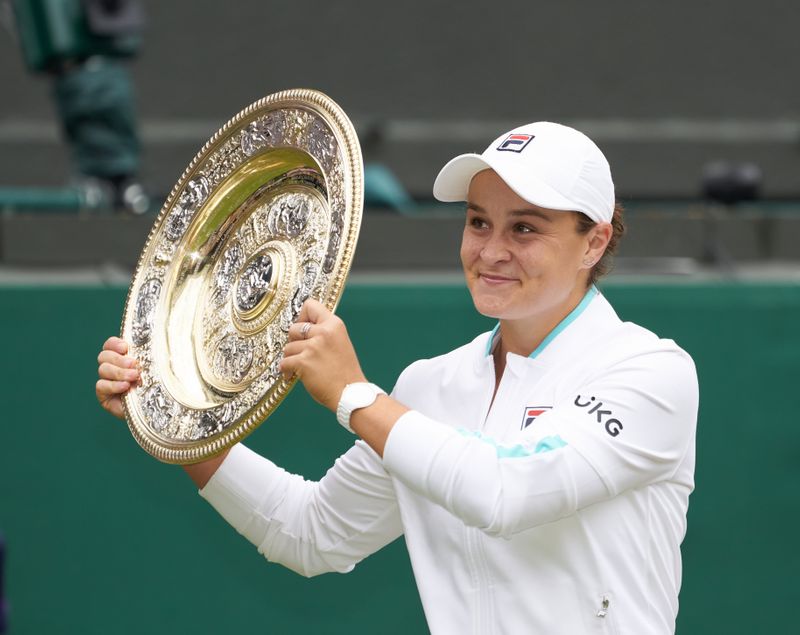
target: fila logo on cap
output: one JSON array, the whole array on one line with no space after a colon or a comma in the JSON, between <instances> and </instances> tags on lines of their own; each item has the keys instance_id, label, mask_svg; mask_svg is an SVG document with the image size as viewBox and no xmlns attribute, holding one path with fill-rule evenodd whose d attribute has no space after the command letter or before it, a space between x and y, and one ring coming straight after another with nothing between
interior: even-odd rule
<instances>
[{"instance_id":1,"label":"fila logo on cap","mask_svg":"<svg viewBox=\"0 0 800 635\"><path fill-rule=\"evenodd\" d=\"M524 134L509 134L501 143L497 148L498 151L510 151L520 153L534 137L534 135Z\"/></svg>"},{"instance_id":2,"label":"fila logo on cap","mask_svg":"<svg viewBox=\"0 0 800 635\"><path fill-rule=\"evenodd\" d=\"M527 406L523 417L522 424L520 429L523 430L529 426L534 420L552 408L552 406Z\"/></svg>"}]
</instances>

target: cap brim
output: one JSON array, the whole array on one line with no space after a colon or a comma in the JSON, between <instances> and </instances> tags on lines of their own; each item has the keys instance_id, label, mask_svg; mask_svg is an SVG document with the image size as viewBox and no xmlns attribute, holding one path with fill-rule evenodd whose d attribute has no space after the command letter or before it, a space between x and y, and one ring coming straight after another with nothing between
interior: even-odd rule
<instances>
[{"instance_id":1,"label":"cap brim","mask_svg":"<svg viewBox=\"0 0 800 635\"><path fill-rule=\"evenodd\" d=\"M433 194L436 199L442 202L451 202L466 201L469 185L473 177L479 172L491 167L479 154L463 154L452 159L441 169L435 180L433 187Z\"/></svg>"},{"instance_id":2,"label":"cap brim","mask_svg":"<svg viewBox=\"0 0 800 635\"><path fill-rule=\"evenodd\" d=\"M464 154L456 157L447 163L438 174L433 187L433 194L436 199L443 202L467 201L470 183L475 175L486 169L493 169L500 177L515 193L526 201L539 207L563 211L576 210L576 204L533 175L506 165L492 164L479 154Z\"/></svg>"}]
</instances>

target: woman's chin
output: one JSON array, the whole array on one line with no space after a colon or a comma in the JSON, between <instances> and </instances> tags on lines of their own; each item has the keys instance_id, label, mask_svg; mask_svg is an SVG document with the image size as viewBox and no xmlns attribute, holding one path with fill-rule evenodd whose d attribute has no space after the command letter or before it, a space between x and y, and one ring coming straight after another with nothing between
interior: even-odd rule
<instances>
[{"instance_id":1,"label":"woman's chin","mask_svg":"<svg viewBox=\"0 0 800 635\"><path fill-rule=\"evenodd\" d=\"M502 319L506 308L506 303L501 301L492 301L492 299L482 298L477 299L473 297L473 303L477 312L486 317L497 319Z\"/></svg>"}]
</instances>

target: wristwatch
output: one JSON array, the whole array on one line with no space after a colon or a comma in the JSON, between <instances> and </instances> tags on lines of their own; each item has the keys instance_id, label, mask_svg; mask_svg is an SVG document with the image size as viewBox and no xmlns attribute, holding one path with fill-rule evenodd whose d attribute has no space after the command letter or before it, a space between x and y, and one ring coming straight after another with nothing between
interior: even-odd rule
<instances>
[{"instance_id":1,"label":"wristwatch","mask_svg":"<svg viewBox=\"0 0 800 635\"><path fill-rule=\"evenodd\" d=\"M342 392L336 413L338 422L346 429L353 434L353 431L350 426L350 418L353 411L369 406L374 403L378 396L387 393L376 385L368 382L355 382L347 385Z\"/></svg>"}]
</instances>

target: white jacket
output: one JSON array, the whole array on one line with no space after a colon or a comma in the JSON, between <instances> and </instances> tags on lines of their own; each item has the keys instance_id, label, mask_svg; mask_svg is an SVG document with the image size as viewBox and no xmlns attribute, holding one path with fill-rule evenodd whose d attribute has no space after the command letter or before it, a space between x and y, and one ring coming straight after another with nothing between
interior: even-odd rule
<instances>
[{"instance_id":1,"label":"white jacket","mask_svg":"<svg viewBox=\"0 0 800 635\"><path fill-rule=\"evenodd\" d=\"M680 544L685 534L688 497L693 488L694 444L698 394L694 364L682 349L633 324L621 322L603 296L593 290L528 359L511 353L494 401L493 334L483 334L469 344L437 358L414 363L400 376L392 396L413 409L399 420L388 437L383 460L361 441L339 459L319 483L289 474L240 445L235 448L201 493L236 529L254 543L265 556L304 575L349 570L363 558L404 533L429 627L434 634L534 633L574 635L582 633L673 633L681 575Z\"/></svg>"}]
</instances>

